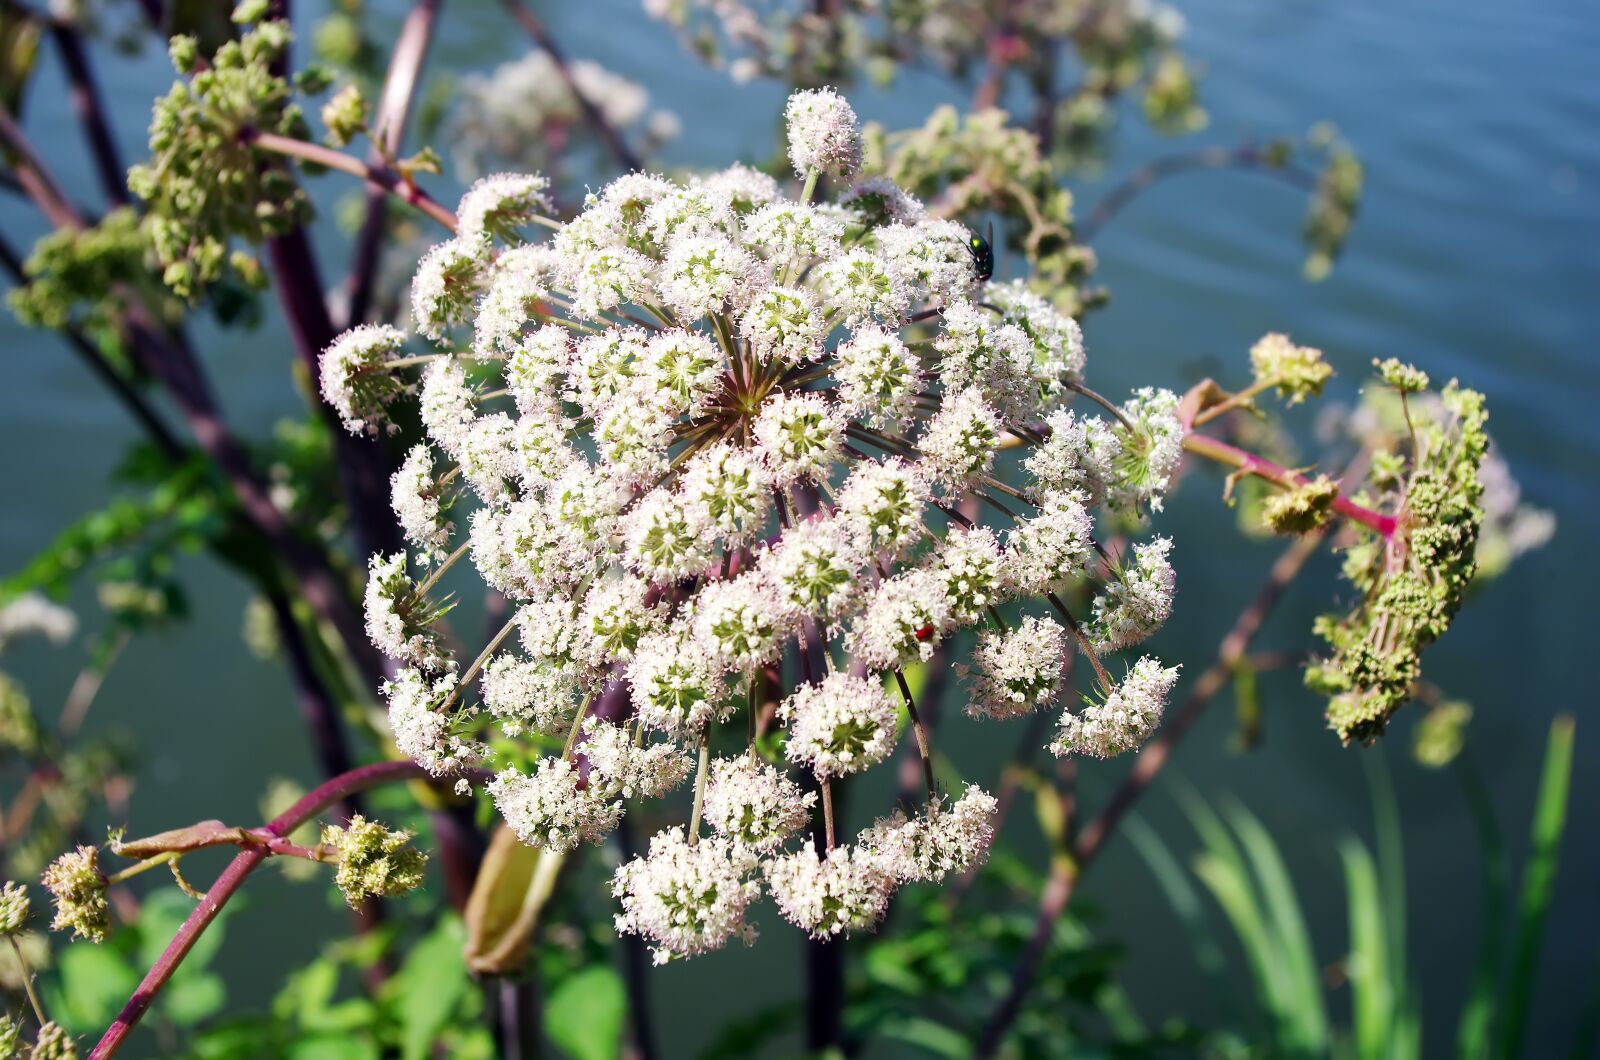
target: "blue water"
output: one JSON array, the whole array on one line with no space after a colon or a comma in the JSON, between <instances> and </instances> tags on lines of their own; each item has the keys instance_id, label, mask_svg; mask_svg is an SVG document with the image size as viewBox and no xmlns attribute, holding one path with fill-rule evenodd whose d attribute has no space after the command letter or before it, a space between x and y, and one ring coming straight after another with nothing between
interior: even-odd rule
<instances>
[{"instance_id":1,"label":"blue water","mask_svg":"<svg viewBox=\"0 0 1600 1060\"><path fill-rule=\"evenodd\" d=\"M1576 1001L1600 951L1600 730L1588 651L1591 605L1600 584L1590 546L1600 535L1600 343L1600 16L1583 0L1427 2L1190 0L1187 52L1204 67L1203 98L1214 121L1193 143L1302 132L1315 120L1332 120L1367 164L1367 196L1344 258L1324 284L1300 279L1302 199L1284 186L1245 173L1183 176L1146 194L1102 232L1096 248L1115 301L1086 324L1092 382L1109 393L1147 382L1181 386L1219 369L1240 378L1248 344L1274 328L1323 349L1340 373L1332 397L1351 399L1372 356L1398 356L1488 392L1496 439L1532 501L1558 514L1557 538L1480 595L1426 660L1429 675L1475 704L1471 743L1519 859L1548 721L1560 711L1579 715L1571 821L1527 1055L1544 1055L1569 1041ZM1403 722L1380 752L1343 751L1323 728L1318 703L1287 676L1266 679L1266 746L1249 756L1231 754L1226 699L1186 741L1175 768L1215 799L1231 794L1253 808L1284 845L1326 963L1345 946L1344 899L1335 841L1349 832L1371 838L1360 752L1384 755L1398 786L1408 842L1412 958L1422 983L1431 1055L1443 1055L1476 941L1478 873L1470 824L1454 781L1410 765ZM195 609L192 623L139 642L112 674L89 725L133 729L148 755L128 822L137 834L208 816L247 821L269 776L311 777L287 684L275 668L250 656L238 638L244 586L199 556L183 563ZM132 430L56 339L0 319L10 384L0 391L5 503L0 513L0 569L10 571L104 496L108 476ZM592 57L642 82L688 129L664 161L707 165L766 156L783 91L772 84L735 87L696 64L627 0L596 0L578 7L549 4L548 18L572 55ZM1278 547L1239 541L1211 475L1191 476L1163 523L1178 540L1180 610L1154 648L1196 674ZM1149 875L1126 844L1116 843L1088 878L1084 894L1104 912L1104 933L1130 943L1129 987L1146 1018L1207 1013L1204 986ZM316 939L274 930L272 914L315 912L307 927L341 925L320 891L266 879L251 885L252 908L236 919L224 964L237 1000L260 1007L280 970L315 951ZM299 400L285 380L293 353L272 315L260 332L201 342L232 417L247 432L263 432ZM662 1014L686 1011L733 982L749 1006L787 995L794 940L777 929L759 947L656 973ZM433 68L485 69L524 48L492 2L449 5ZM53 64L31 98L27 125L73 195L96 199ZM102 72L126 157L137 158L149 99L167 83L160 55L130 62L101 49ZM927 74L910 73L893 89L852 94L862 116L901 127L966 94ZM1270 649L1303 647L1311 619L1338 589L1326 561L1296 587L1260 644ZM4 660L47 707L64 693L77 664L69 651L30 651ZM1169 146L1130 120L1106 176L1112 178ZM1158 788L1144 812L1183 851L1191 844L1169 788ZM979 739L962 763L975 777L990 776L1011 736ZM28 210L0 198L0 230L21 245L40 231ZM675 1054L707 1040L703 1021L662 1020ZM317 231L329 277L341 272L348 241L329 224ZM1090 799L1121 772L1114 765L1083 770ZM1085 208L1106 189L1105 179L1075 185ZM404 5L385 0L376 18L396 20ZM328 205L345 189L328 179L318 195ZM1027 842L1022 819L1007 837Z\"/></svg>"}]
</instances>

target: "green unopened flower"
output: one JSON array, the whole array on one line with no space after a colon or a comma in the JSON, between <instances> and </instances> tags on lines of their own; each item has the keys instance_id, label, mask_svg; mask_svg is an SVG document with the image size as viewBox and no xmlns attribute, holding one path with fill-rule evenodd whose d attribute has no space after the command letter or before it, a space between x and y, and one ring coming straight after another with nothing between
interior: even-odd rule
<instances>
[{"instance_id":1,"label":"green unopened flower","mask_svg":"<svg viewBox=\"0 0 1600 1060\"><path fill-rule=\"evenodd\" d=\"M37 723L32 713L29 699L21 685L4 673L0 673L0 750L12 750L25 755L33 753L39 746L40 735Z\"/></svg>"},{"instance_id":2,"label":"green unopened flower","mask_svg":"<svg viewBox=\"0 0 1600 1060\"><path fill-rule=\"evenodd\" d=\"M40 1028L29 1060L76 1060L78 1055L75 1041L64 1028L54 1022L48 1022Z\"/></svg>"},{"instance_id":3,"label":"green unopened flower","mask_svg":"<svg viewBox=\"0 0 1600 1060\"><path fill-rule=\"evenodd\" d=\"M1403 393L1417 393L1428 389L1430 381L1428 375L1421 370L1396 358L1389 358L1382 361L1374 359L1373 366L1385 383Z\"/></svg>"},{"instance_id":4,"label":"green unopened flower","mask_svg":"<svg viewBox=\"0 0 1600 1060\"><path fill-rule=\"evenodd\" d=\"M1333 374L1332 368L1323 361L1321 351L1312 347L1298 346L1282 333L1269 333L1257 342L1249 353L1257 385L1275 387L1291 406L1311 397L1319 396L1325 383Z\"/></svg>"},{"instance_id":5,"label":"green unopened flower","mask_svg":"<svg viewBox=\"0 0 1600 1060\"><path fill-rule=\"evenodd\" d=\"M0 1014L0 1060L7 1060L16 1055L19 1042L19 1024L7 1015Z\"/></svg>"},{"instance_id":6,"label":"green unopened flower","mask_svg":"<svg viewBox=\"0 0 1600 1060\"><path fill-rule=\"evenodd\" d=\"M335 147L344 147L364 129L366 124L367 102L360 88L353 84L346 86L328 100L321 110L321 117L327 129L327 141Z\"/></svg>"},{"instance_id":7,"label":"green unopened flower","mask_svg":"<svg viewBox=\"0 0 1600 1060\"><path fill-rule=\"evenodd\" d=\"M1473 712L1469 704L1459 701L1447 701L1436 706L1420 719L1414 731L1413 756L1419 764L1432 768L1443 768L1457 757L1464 746L1466 729Z\"/></svg>"},{"instance_id":8,"label":"green unopened flower","mask_svg":"<svg viewBox=\"0 0 1600 1060\"><path fill-rule=\"evenodd\" d=\"M30 910L30 901L27 890L22 884L9 880L0 889L0 935L9 936L15 935L22 927L27 920Z\"/></svg>"},{"instance_id":9,"label":"green unopened flower","mask_svg":"<svg viewBox=\"0 0 1600 1060\"><path fill-rule=\"evenodd\" d=\"M1316 478L1293 490L1272 495L1265 500L1262 512L1263 522L1277 534L1304 534L1322 525L1329 519L1334 500L1339 496L1338 483L1327 475L1320 475Z\"/></svg>"},{"instance_id":10,"label":"green unopened flower","mask_svg":"<svg viewBox=\"0 0 1600 1060\"><path fill-rule=\"evenodd\" d=\"M405 894L420 885L427 857L409 844L415 833L408 830L390 831L379 822L369 821L359 815L351 818L348 828L325 826L321 840L336 849L339 860L336 883L350 905L356 908L365 896L393 897Z\"/></svg>"},{"instance_id":11,"label":"green unopened flower","mask_svg":"<svg viewBox=\"0 0 1600 1060\"><path fill-rule=\"evenodd\" d=\"M97 943L107 938L110 927L110 912L106 894L106 881L98 867L98 848L80 845L76 850L60 856L45 869L40 880L55 900L56 913L51 925L54 930L72 929L75 937L83 937Z\"/></svg>"}]
</instances>

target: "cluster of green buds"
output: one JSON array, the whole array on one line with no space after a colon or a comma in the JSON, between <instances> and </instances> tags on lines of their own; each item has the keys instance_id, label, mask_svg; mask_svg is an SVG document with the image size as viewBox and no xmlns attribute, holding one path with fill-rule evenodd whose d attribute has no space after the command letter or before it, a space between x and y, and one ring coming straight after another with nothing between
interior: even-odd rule
<instances>
[{"instance_id":1,"label":"cluster of green buds","mask_svg":"<svg viewBox=\"0 0 1600 1060\"><path fill-rule=\"evenodd\" d=\"M1369 741L1381 734L1395 710L1413 697L1421 672L1420 653L1447 630L1476 572L1476 545L1482 520L1480 468L1488 449L1484 396L1453 381L1432 396L1427 375L1413 367L1391 359L1376 366L1384 383L1398 394L1405 432L1397 447L1373 453L1366 489L1356 500L1391 517L1392 523L1386 534L1365 530L1346 551L1343 574L1362 593L1359 603L1347 614L1321 616L1314 627L1332 651L1307 669L1307 686L1329 697L1328 721L1343 741Z\"/></svg>"},{"instance_id":2,"label":"cluster of green buds","mask_svg":"<svg viewBox=\"0 0 1600 1060\"><path fill-rule=\"evenodd\" d=\"M408 830L389 830L382 824L355 814L345 827L325 826L321 840L336 852L339 859L335 883L353 909L369 897L396 897L410 892L421 884L427 857L410 844L415 833Z\"/></svg>"},{"instance_id":3,"label":"cluster of green buds","mask_svg":"<svg viewBox=\"0 0 1600 1060\"><path fill-rule=\"evenodd\" d=\"M202 63L193 37L175 36L169 50L175 68L183 77L155 104L150 131L151 160L129 169L129 187L148 206L153 244L167 285L186 298L221 278L227 266L253 273L252 263L242 251L229 252L229 240L235 236L253 242L287 232L310 216L311 203L288 166L263 157L252 144L263 133L305 140L310 132L302 111L293 101L294 87L276 68L293 38L286 21L261 20L263 5L246 3L233 12L244 33L218 48L209 63ZM323 85L301 83L300 88L317 89ZM321 79L315 72L307 72L313 83Z\"/></svg>"}]
</instances>

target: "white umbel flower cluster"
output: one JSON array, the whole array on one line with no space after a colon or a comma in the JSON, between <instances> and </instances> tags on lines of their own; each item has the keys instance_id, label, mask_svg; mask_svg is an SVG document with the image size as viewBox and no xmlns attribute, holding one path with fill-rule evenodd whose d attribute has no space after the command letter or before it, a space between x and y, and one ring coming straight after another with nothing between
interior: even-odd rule
<instances>
[{"instance_id":1,"label":"white umbel flower cluster","mask_svg":"<svg viewBox=\"0 0 1600 1060\"><path fill-rule=\"evenodd\" d=\"M955 801L940 794L928 753L928 792L916 814L893 813L857 837L837 835L830 784L930 742L904 671L930 662L961 667L975 714L998 719L1051 708L1066 697L1068 651L1124 647L1155 631L1172 607L1166 538L1135 547L1131 566L1116 569L1096 539L1098 518L1124 527L1159 507L1182 449L1175 394L1147 388L1118 407L1087 391L1081 330L1023 285L979 278L969 233L879 177L844 190L832 205L809 201L823 174L846 184L861 159L854 112L835 92L798 92L788 107L791 157L805 189L795 198L771 178L740 166L684 183L636 172L595 191L564 225L551 220L542 178L501 173L478 182L462 202L460 232L422 257L412 288L413 330L357 328L331 345L321 365L325 397L351 431L389 431L388 408L414 392L422 428L390 485L409 552L373 556L365 603L370 636L400 669L383 690L397 748L441 777L481 763L497 810L522 841L555 851L604 840L634 801L672 797L689 809L689 827L665 830L615 876L620 929L648 937L660 959L701 953L749 935L747 907L768 890L785 919L820 937L872 927L896 886L941 878L983 860L991 843L995 801L975 786ZM1056 751L1106 755L1138 745L1155 725L1176 672L1144 659L1096 705L1063 716ZM509 599L512 615L486 645L457 660L435 584L460 585L459 564ZM1066 601L1093 600L1094 616L1074 621Z\"/></svg>"}]
</instances>

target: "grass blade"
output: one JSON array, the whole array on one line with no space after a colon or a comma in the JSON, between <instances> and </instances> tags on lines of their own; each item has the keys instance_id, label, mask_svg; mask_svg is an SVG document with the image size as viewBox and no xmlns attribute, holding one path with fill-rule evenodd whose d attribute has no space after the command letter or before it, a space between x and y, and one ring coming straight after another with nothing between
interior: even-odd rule
<instances>
[{"instance_id":1,"label":"grass blade","mask_svg":"<svg viewBox=\"0 0 1600 1060\"><path fill-rule=\"evenodd\" d=\"M1220 1009L1226 1017L1233 1015L1238 1007L1227 989L1227 964L1225 956L1199 894L1177 857L1155 829L1136 813L1126 819L1124 827L1134 847L1146 864L1188 937L1190 951L1203 976L1215 992Z\"/></svg>"},{"instance_id":2,"label":"grass blade","mask_svg":"<svg viewBox=\"0 0 1600 1060\"><path fill-rule=\"evenodd\" d=\"M1388 953L1384 903L1379 883L1379 872L1366 848L1356 839L1345 839L1339 848L1344 867L1348 905L1350 943L1346 969L1352 992L1352 1012L1355 1052L1363 1060L1380 1060L1389 1056L1395 999L1391 960Z\"/></svg>"},{"instance_id":3,"label":"grass blade","mask_svg":"<svg viewBox=\"0 0 1600 1060\"><path fill-rule=\"evenodd\" d=\"M1510 862L1490 798L1480 776L1464 755L1455 767L1471 813L1482 853L1484 895L1479 948L1467 999L1463 1007L1457 1034L1457 1053L1459 1060L1486 1060L1491 1040L1497 1002L1496 977L1504 945L1505 927L1509 904Z\"/></svg>"},{"instance_id":4,"label":"grass blade","mask_svg":"<svg viewBox=\"0 0 1600 1060\"><path fill-rule=\"evenodd\" d=\"M1324 997L1312 944L1300 902L1277 845L1261 823L1240 804L1229 812L1233 827L1243 846L1266 906L1273 934L1282 957L1281 965L1292 1008L1295 1046L1321 1054L1327 1049L1328 1029Z\"/></svg>"},{"instance_id":5,"label":"grass blade","mask_svg":"<svg viewBox=\"0 0 1600 1060\"><path fill-rule=\"evenodd\" d=\"M1575 723L1570 715L1561 715L1552 721L1530 835L1530 857L1523 874L1517 910L1516 933L1496 1054L1508 1058L1519 1055L1527 1021L1542 940L1542 928L1552 898L1566 816L1571 770Z\"/></svg>"}]
</instances>

